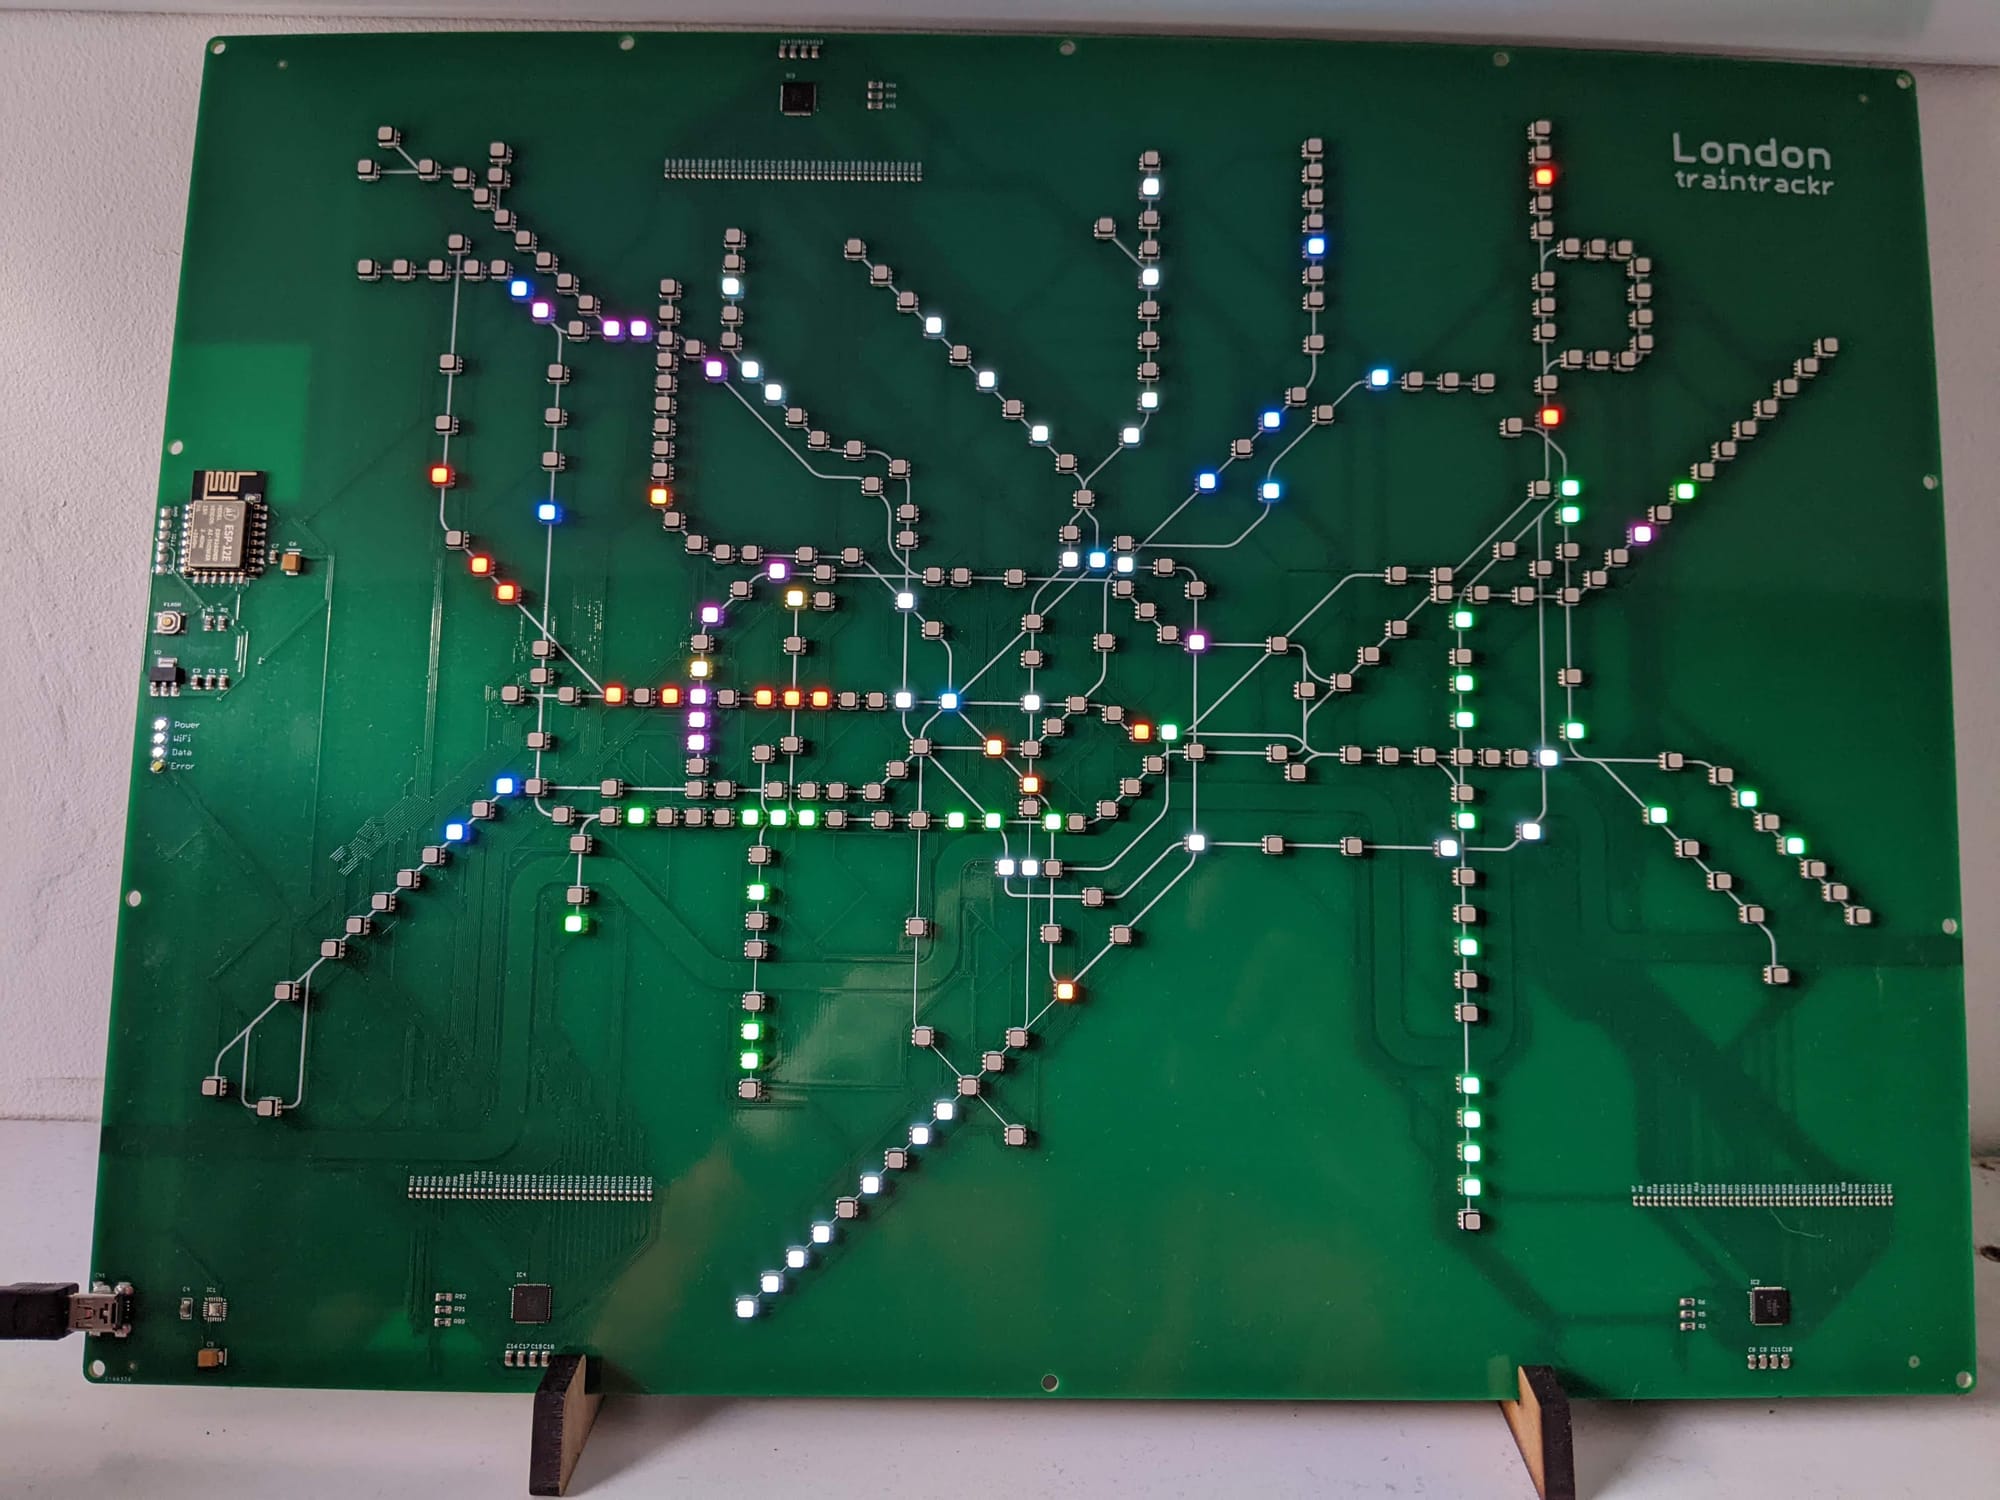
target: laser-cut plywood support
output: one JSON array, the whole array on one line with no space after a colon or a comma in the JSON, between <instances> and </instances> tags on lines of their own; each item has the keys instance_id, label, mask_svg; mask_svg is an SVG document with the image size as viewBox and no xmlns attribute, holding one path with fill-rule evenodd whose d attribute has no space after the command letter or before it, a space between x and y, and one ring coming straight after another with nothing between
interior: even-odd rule
<instances>
[{"instance_id":1,"label":"laser-cut plywood support","mask_svg":"<svg viewBox=\"0 0 2000 1500\"><path fill-rule=\"evenodd\" d=\"M1552 1368L1545 1366L1518 1366L1519 1399L1500 1402L1540 1500L1576 1500L1573 1441L1569 1400Z\"/></svg>"},{"instance_id":2,"label":"laser-cut plywood support","mask_svg":"<svg viewBox=\"0 0 2000 1500\"><path fill-rule=\"evenodd\" d=\"M564 1496L602 1403L597 1371L589 1355L553 1355L533 1400L528 1493L532 1496Z\"/></svg>"}]
</instances>

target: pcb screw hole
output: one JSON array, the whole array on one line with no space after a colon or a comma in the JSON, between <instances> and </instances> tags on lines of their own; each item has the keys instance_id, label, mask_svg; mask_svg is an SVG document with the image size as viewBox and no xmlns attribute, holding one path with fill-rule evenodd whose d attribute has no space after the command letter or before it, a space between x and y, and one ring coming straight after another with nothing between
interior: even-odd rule
<instances>
[{"instance_id":1,"label":"pcb screw hole","mask_svg":"<svg viewBox=\"0 0 2000 1500\"><path fill-rule=\"evenodd\" d=\"M94 1378L103 1378L107 1372L107 1367L104 1361L100 1359L94 1359L88 1367L88 1373Z\"/></svg>"},{"instance_id":2,"label":"pcb screw hole","mask_svg":"<svg viewBox=\"0 0 2000 1500\"><path fill-rule=\"evenodd\" d=\"M636 44L636 40L634 36L630 35L622 35L618 44L621 51L629 51L633 50Z\"/></svg>"},{"instance_id":3,"label":"pcb screw hole","mask_svg":"<svg viewBox=\"0 0 2000 1500\"><path fill-rule=\"evenodd\" d=\"M1959 1371L1955 1377L1955 1384L1962 1390L1970 1389L1974 1383L1974 1377L1970 1371Z\"/></svg>"},{"instance_id":4,"label":"pcb screw hole","mask_svg":"<svg viewBox=\"0 0 2000 1500\"><path fill-rule=\"evenodd\" d=\"M1058 1376L1053 1373L1049 1373L1042 1376L1040 1384L1044 1392L1053 1393L1059 1388L1060 1382Z\"/></svg>"},{"instance_id":5,"label":"pcb screw hole","mask_svg":"<svg viewBox=\"0 0 2000 1500\"><path fill-rule=\"evenodd\" d=\"M1503 68L1509 65L1511 60L1510 55L1506 50L1494 52L1492 60L1494 66Z\"/></svg>"},{"instance_id":6,"label":"pcb screw hole","mask_svg":"<svg viewBox=\"0 0 2000 1500\"><path fill-rule=\"evenodd\" d=\"M1913 85L1913 80L1910 74L1900 72L1897 76L1897 86L1901 89L1910 89Z\"/></svg>"},{"instance_id":7,"label":"pcb screw hole","mask_svg":"<svg viewBox=\"0 0 2000 1500\"><path fill-rule=\"evenodd\" d=\"M1064 40L1058 47L1059 54L1066 57L1074 55L1077 49L1076 43L1072 40Z\"/></svg>"},{"instance_id":8,"label":"pcb screw hole","mask_svg":"<svg viewBox=\"0 0 2000 1500\"><path fill-rule=\"evenodd\" d=\"M180 440L173 440L168 447L169 454L178 456L184 451L184 443Z\"/></svg>"},{"instance_id":9,"label":"pcb screw hole","mask_svg":"<svg viewBox=\"0 0 2000 1500\"><path fill-rule=\"evenodd\" d=\"M1908 1357L1908 1367L1912 1369L1920 1368L1921 1360L1919 1356L1914 1354Z\"/></svg>"},{"instance_id":10,"label":"pcb screw hole","mask_svg":"<svg viewBox=\"0 0 2000 1500\"><path fill-rule=\"evenodd\" d=\"M1959 929L1959 925L1956 919L1947 917L1941 924L1942 930L1946 935L1955 935Z\"/></svg>"},{"instance_id":11,"label":"pcb screw hole","mask_svg":"<svg viewBox=\"0 0 2000 1500\"><path fill-rule=\"evenodd\" d=\"M1937 489L1939 481L1937 476L1933 474L1926 474L1923 478L1923 485L1928 490L1933 490Z\"/></svg>"},{"instance_id":12,"label":"pcb screw hole","mask_svg":"<svg viewBox=\"0 0 2000 1500\"><path fill-rule=\"evenodd\" d=\"M210 50L213 55L222 55L226 50L226 41L218 40L211 44Z\"/></svg>"},{"instance_id":13,"label":"pcb screw hole","mask_svg":"<svg viewBox=\"0 0 2000 1500\"><path fill-rule=\"evenodd\" d=\"M140 890L134 889L127 892L124 898L125 904L129 907L135 908L141 905L143 899Z\"/></svg>"}]
</instances>

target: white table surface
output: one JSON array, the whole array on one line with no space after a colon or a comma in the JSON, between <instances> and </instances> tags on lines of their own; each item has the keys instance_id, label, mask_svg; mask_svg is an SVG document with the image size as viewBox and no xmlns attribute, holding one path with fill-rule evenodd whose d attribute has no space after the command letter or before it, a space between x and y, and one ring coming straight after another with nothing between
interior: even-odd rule
<instances>
[{"instance_id":1,"label":"white table surface","mask_svg":"<svg viewBox=\"0 0 2000 1500\"><path fill-rule=\"evenodd\" d=\"M798 1495L837 1496L1518 1496L1533 1494L1500 1413L1490 1404L1146 1403L615 1398L606 1402L571 1491L598 1500L632 1496ZM0 1497L144 1496L153 1500L242 1496L447 1499L525 1494L529 1400L523 1396L92 1386L82 1378L79 1341L0 1345ZM2000 1260L1978 1259L1980 1384L1963 1398L1578 1405L1575 1424L1579 1488L1586 1499L1773 1497L1976 1497L2000 1494ZM79 1280L86 1269L95 1173L95 1124L0 1121L0 1280ZM2000 1243L2000 1161L1974 1171L1976 1241Z\"/></svg>"}]
</instances>

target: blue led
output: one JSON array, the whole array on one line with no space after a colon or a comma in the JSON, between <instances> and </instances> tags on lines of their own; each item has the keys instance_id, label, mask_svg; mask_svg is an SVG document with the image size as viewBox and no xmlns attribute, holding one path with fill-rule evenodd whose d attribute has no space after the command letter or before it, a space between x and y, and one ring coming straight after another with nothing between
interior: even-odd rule
<instances>
[{"instance_id":1,"label":"blue led","mask_svg":"<svg viewBox=\"0 0 2000 1500\"><path fill-rule=\"evenodd\" d=\"M1107 567L1109 563L1109 554L1103 550L1092 550L1087 555L1088 565L1094 569L1101 569Z\"/></svg>"},{"instance_id":2,"label":"blue led","mask_svg":"<svg viewBox=\"0 0 2000 1500\"><path fill-rule=\"evenodd\" d=\"M1261 424L1264 429L1271 430L1279 427L1282 420L1282 414L1280 410L1272 409L1264 412L1261 418Z\"/></svg>"},{"instance_id":3,"label":"blue led","mask_svg":"<svg viewBox=\"0 0 2000 1500\"><path fill-rule=\"evenodd\" d=\"M497 796L506 796L513 795L517 789L517 784L514 777L505 775L496 778L494 785L494 791Z\"/></svg>"},{"instance_id":4,"label":"blue led","mask_svg":"<svg viewBox=\"0 0 2000 1500\"><path fill-rule=\"evenodd\" d=\"M1389 370L1385 367L1377 367L1369 371L1368 382L1371 387L1379 389L1388 386L1391 378Z\"/></svg>"},{"instance_id":5,"label":"blue led","mask_svg":"<svg viewBox=\"0 0 2000 1500\"><path fill-rule=\"evenodd\" d=\"M1198 490L1206 492L1214 491L1218 485L1218 475L1212 471L1204 471L1198 474L1196 482Z\"/></svg>"},{"instance_id":6,"label":"blue led","mask_svg":"<svg viewBox=\"0 0 2000 1500\"><path fill-rule=\"evenodd\" d=\"M1275 501L1279 499L1282 493L1280 482L1275 479L1267 479L1262 483L1261 491L1262 498L1266 501Z\"/></svg>"},{"instance_id":7,"label":"blue led","mask_svg":"<svg viewBox=\"0 0 2000 1500\"><path fill-rule=\"evenodd\" d=\"M1327 243L1325 237L1321 235L1308 236L1305 242L1305 254L1310 257L1320 257L1326 255Z\"/></svg>"},{"instance_id":8,"label":"blue led","mask_svg":"<svg viewBox=\"0 0 2000 1500\"><path fill-rule=\"evenodd\" d=\"M444 841L453 843L464 841L467 835L467 824L455 821L446 824L444 830Z\"/></svg>"},{"instance_id":9,"label":"blue led","mask_svg":"<svg viewBox=\"0 0 2000 1500\"><path fill-rule=\"evenodd\" d=\"M526 300L532 293L532 286L526 279L516 278L509 282L509 294L515 300L519 301Z\"/></svg>"},{"instance_id":10,"label":"blue led","mask_svg":"<svg viewBox=\"0 0 2000 1500\"><path fill-rule=\"evenodd\" d=\"M955 691L946 690L940 694L939 703L940 708L946 711L956 711L959 706L959 696Z\"/></svg>"},{"instance_id":11,"label":"blue led","mask_svg":"<svg viewBox=\"0 0 2000 1500\"><path fill-rule=\"evenodd\" d=\"M553 501L545 500L536 505L536 516L539 521L549 524L554 524L562 521L563 513L560 505Z\"/></svg>"}]
</instances>

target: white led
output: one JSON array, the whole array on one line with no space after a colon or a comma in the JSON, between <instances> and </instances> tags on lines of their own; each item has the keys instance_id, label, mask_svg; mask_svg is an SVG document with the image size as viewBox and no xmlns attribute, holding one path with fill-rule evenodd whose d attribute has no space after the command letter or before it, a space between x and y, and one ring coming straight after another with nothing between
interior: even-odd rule
<instances>
[{"instance_id":1,"label":"white led","mask_svg":"<svg viewBox=\"0 0 2000 1500\"><path fill-rule=\"evenodd\" d=\"M1037 423L1030 426L1030 433L1031 441L1037 444L1043 444L1048 442L1050 438L1050 429L1047 424Z\"/></svg>"},{"instance_id":2,"label":"white led","mask_svg":"<svg viewBox=\"0 0 2000 1500\"><path fill-rule=\"evenodd\" d=\"M1037 859L1030 858L1021 860L1021 872L1025 877L1036 877L1040 871L1040 863Z\"/></svg>"},{"instance_id":3,"label":"white led","mask_svg":"<svg viewBox=\"0 0 2000 1500\"><path fill-rule=\"evenodd\" d=\"M1139 400L1141 409L1149 411L1156 410L1159 405L1159 396L1157 391L1147 390L1141 393Z\"/></svg>"},{"instance_id":4,"label":"white led","mask_svg":"<svg viewBox=\"0 0 2000 1500\"><path fill-rule=\"evenodd\" d=\"M1140 186L1140 193L1142 197L1151 198L1159 196L1161 189L1161 182L1158 176L1148 175L1142 179Z\"/></svg>"},{"instance_id":5,"label":"white led","mask_svg":"<svg viewBox=\"0 0 2000 1500\"><path fill-rule=\"evenodd\" d=\"M1135 569L1135 562L1133 557L1129 555L1120 555L1116 560L1116 571L1122 574L1132 574Z\"/></svg>"},{"instance_id":6,"label":"white led","mask_svg":"<svg viewBox=\"0 0 2000 1500\"><path fill-rule=\"evenodd\" d=\"M1190 833L1185 840L1185 846L1189 853L1199 853L1205 851L1207 844L1205 835L1198 833Z\"/></svg>"},{"instance_id":7,"label":"white led","mask_svg":"<svg viewBox=\"0 0 2000 1500\"><path fill-rule=\"evenodd\" d=\"M1088 565L1094 569L1100 569L1109 565L1109 554L1101 549L1095 549L1087 554Z\"/></svg>"},{"instance_id":8,"label":"white led","mask_svg":"<svg viewBox=\"0 0 2000 1500\"><path fill-rule=\"evenodd\" d=\"M908 591L898 591L895 597L896 609L907 611L914 609L915 599L914 594Z\"/></svg>"},{"instance_id":9,"label":"white led","mask_svg":"<svg viewBox=\"0 0 2000 1500\"><path fill-rule=\"evenodd\" d=\"M741 280L735 275L724 275L721 280L721 286L722 294L726 297L736 297L741 295L742 291Z\"/></svg>"},{"instance_id":10,"label":"white led","mask_svg":"<svg viewBox=\"0 0 2000 1500\"><path fill-rule=\"evenodd\" d=\"M922 1147L931 1143L932 1137L931 1127L927 1124L917 1124L910 1127L909 1138L912 1146Z\"/></svg>"},{"instance_id":11,"label":"white led","mask_svg":"<svg viewBox=\"0 0 2000 1500\"><path fill-rule=\"evenodd\" d=\"M1028 693L1023 696L1021 703L1023 710L1030 713L1038 712L1042 707L1043 700L1038 693Z\"/></svg>"},{"instance_id":12,"label":"white led","mask_svg":"<svg viewBox=\"0 0 2000 1500\"><path fill-rule=\"evenodd\" d=\"M1004 878L1013 876L1016 871L1016 861L1011 858L1001 858L996 861L995 869L998 876Z\"/></svg>"},{"instance_id":13,"label":"white led","mask_svg":"<svg viewBox=\"0 0 2000 1500\"><path fill-rule=\"evenodd\" d=\"M804 1246L793 1246L786 1251L786 1264L788 1268L795 1271L804 1269L808 1264L810 1254Z\"/></svg>"},{"instance_id":14,"label":"white led","mask_svg":"<svg viewBox=\"0 0 2000 1500\"><path fill-rule=\"evenodd\" d=\"M834 1229L832 1223L822 1222L816 1222L811 1227L810 1236L813 1243L819 1245L823 1245L831 1243L834 1237Z\"/></svg>"},{"instance_id":15,"label":"white led","mask_svg":"<svg viewBox=\"0 0 2000 1500\"><path fill-rule=\"evenodd\" d=\"M1074 568L1080 565L1080 554L1074 550L1066 550L1061 553L1061 566L1065 568Z\"/></svg>"},{"instance_id":16,"label":"white led","mask_svg":"<svg viewBox=\"0 0 2000 1500\"><path fill-rule=\"evenodd\" d=\"M914 704L913 693L908 690L898 690L894 696L894 705L900 711L906 711L912 708Z\"/></svg>"},{"instance_id":17,"label":"white led","mask_svg":"<svg viewBox=\"0 0 2000 1500\"><path fill-rule=\"evenodd\" d=\"M783 1278L781 1273L773 1270L762 1273L760 1280L760 1291L766 1295L775 1295L783 1290Z\"/></svg>"},{"instance_id":18,"label":"white led","mask_svg":"<svg viewBox=\"0 0 2000 1500\"><path fill-rule=\"evenodd\" d=\"M879 1174L870 1173L861 1175L859 1186L862 1194L868 1196L878 1195L881 1191L883 1180Z\"/></svg>"},{"instance_id":19,"label":"white led","mask_svg":"<svg viewBox=\"0 0 2000 1500\"><path fill-rule=\"evenodd\" d=\"M165 718L156 718L153 722L153 728L156 730L166 730L169 726L169 721Z\"/></svg>"},{"instance_id":20,"label":"white led","mask_svg":"<svg viewBox=\"0 0 2000 1500\"><path fill-rule=\"evenodd\" d=\"M763 394L766 401L774 404L782 402L784 394L782 385L772 382L764 385Z\"/></svg>"},{"instance_id":21,"label":"white led","mask_svg":"<svg viewBox=\"0 0 2000 1500\"><path fill-rule=\"evenodd\" d=\"M1540 841L1543 836L1543 829L1539 822L1530 820L1522 823L1519 829L1519 837L1526 842L1533 842Z\"/></svg>"},{"instance_id":22,"label":"white led","mask_svg":"<svg viewBox=\"0 0 2000 1500\"><path fill-rule=\"evenodd\" d=\"M1460 847L1457 839L1450 837L1445 837L1437 840L1436 847L1438 855L1445 858L1456 858L1460 852Z\"/></svg>"},{"instance_id":23,"label":"white led","mask_svg":"<svg viewBox=\"0 0 2000 1500\"><path fill-rule=\"evenodd\" d=\"M996 373L991 370L982 370L977 372L976 383L980 389L991 390L995 388L997 381Z\"/></svg>"},{"instance_id":24,"label":"white led","mask_svg":"<svg viewBox=\"0 0 2000 1500\"><path fill-rule=\"evenodd\" d=\"M741 373L744 378L753 381L759 379L761 375L761 366L759 362L753 359L746 359L741 362Z\"/></svg>"},{"instance_id":25,"label":"white led","mask_svg":"<svg viewBox=\"0 0 2000 1500\"><path fill-rule=\"evenodd\" d=\"M1538 764L1543 767L1553 767L1559 764L1560 758L1558 751L1551 747L1545 747L1538 750L1537 757Z\"/></svg>"},{"instance_id":26,"label":"white led","mask_svg":"<svg viewBox=\"0 0 2000 1500\"><path fill-rule=\"evenodd\" d=\"M924 330L926 335L935 337L943 333L943 319L936 315L927 315L924 321Z\"/></svg>"},{"instance_id":27,"label":"white led","mask_svg":"<svg viewBox=\"0 0 2000 1500\"><path fill-rule=\"evenodd\" d=\"M1143 267L1140 274L1140 285L1148 288L1157 287L1160 283L1160 271L1158 267L1152 266Z\"/></svg>"},{"instance_id":28,"label":"white led","mask_svg":"<svg viewBox=\"0 0 2000 1500\"><path fill-rule=\"evenodd\" d=\"M751 1319L756 1316L758 1308L757 1298L750 1296L742 1296L735 1299L736 1315L741 1319Z\"/></svg>"},{"instance_id":29,"label":"white led","mask_svg":"<svg viewBox=\"0 0 2000 1500\"><path fill-rule=\"evenodd\" d=\"M1141 428L1136 425L1128 425L1122 429L1121 440L1125 446L1136 446L1141 440Z\"/></svg>"},{"instance_id":30,"label":"white led","mask_svg":"<svg viewBox=\"0 0 2000 1500\"><path fill-rule=\"evenodd\" d=\"M1262 497L1266 500L1277 500L1281 494L1281 487L1279 482L1274 479L1267 479L1262 483L1261 490Z\"/></svg>"},{"instance_id":31,"label":"white led","mask_svg":"<svg viewBox=\"0 0 2000 1500\"><path fill-rule=\"evenodd\" d=\"M949 1099L936 1101L933 1111L935 1119L941 1122L951 1121L955 1117L956 1109L955 1102Z\"/></svg>"}]
</instances>

